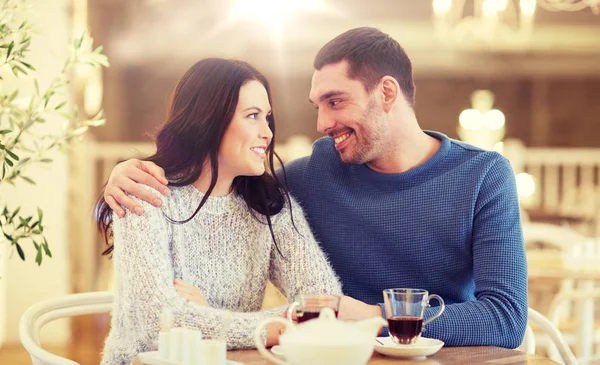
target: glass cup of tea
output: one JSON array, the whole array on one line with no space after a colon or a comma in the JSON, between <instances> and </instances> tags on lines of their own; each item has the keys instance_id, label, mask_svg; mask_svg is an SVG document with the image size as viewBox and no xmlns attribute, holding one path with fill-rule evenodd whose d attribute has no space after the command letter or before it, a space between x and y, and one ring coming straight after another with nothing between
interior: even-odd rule
<instances>
[{"instance_id":1,"label":"glass cup of tea","mask_svg":"<svg viewBox=\"0 0 600 365\"><path fill-rule=\"evenodd\" d=\"M413 344L421 334L424 326L440 316L445 311L445 305L443 300L440 296L433 294L429 294L427 290L404 288L399 288L395 289L386 289L383 291L385 308L388 324L389 333L395 343L403 345ZM430 306L429 299L436 299L440 304L438 313L424 321L424 310Z\"/></svg>"},{"instance_id":2,"label":"glass cup of tea","mask_svg":"<svg viewBox=\"0 0 600 365\"><path fill-rule=\"evenodd\" d=\"M311 319L318 318L320 314L321 309L327 307L333 309L336 317L337 318L341 296L337 295L315 294L301 294L296 297L295 302L291 304L288 309L287 316L290 321L293 321L293 315L295 312L299 324Z\"/></svg>"}]
</instances>

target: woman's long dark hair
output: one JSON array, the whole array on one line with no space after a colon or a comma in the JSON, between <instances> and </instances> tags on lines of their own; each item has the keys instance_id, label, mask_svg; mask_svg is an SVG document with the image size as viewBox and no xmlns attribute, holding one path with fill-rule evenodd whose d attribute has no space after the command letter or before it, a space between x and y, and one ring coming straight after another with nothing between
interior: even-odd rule
<instances>
[{"instance_id":1,"label":"woman's long dark hair","mask_svg":"<svg viewBox=\"0 0 600 365\"><path fill-rule=\"evenodd\" d=\"M156 140L157 153L143 160L153 162L164 170L171 186L184 186L194 183L199 177L206 162L210 162L211 174L211 182L209 188L192 216L182 221L175 221L167 217L171 223L187 223L195 216L208 199L216 184L218 177L218 154L221 141L234 115L238 102L240 89L246 83L253 80L260 81L267 91L269 102L272 106L270 87L267 80L260 72L246 62L215 58L208 58L198 62L189 69L179 82L174 92L166 123L158 133ZM258 219L256 212L264 216L277 249L280 253L275 237L271 221L271 216L280 212L287 201L291 210L291 204L288 193L274 172L273 158L280 160L274 151L275 139L275 130L273 112L267 118L273 137L267 151L267 160L268 170L262 176L238 176L233 180L232 189L243 198L254 217ZM98 228L104 236L109 247L102 254L110 254L114 247L109 238L112 221L112 210L102 196L96 206L96 216Z\"/></svg>"}]
</instances>

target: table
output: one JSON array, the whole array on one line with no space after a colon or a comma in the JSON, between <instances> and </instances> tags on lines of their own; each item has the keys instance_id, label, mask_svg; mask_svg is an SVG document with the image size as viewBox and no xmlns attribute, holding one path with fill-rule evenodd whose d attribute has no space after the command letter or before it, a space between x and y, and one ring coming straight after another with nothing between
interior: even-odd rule
<instances>
[{"instance_id":1,"label":"table","mask_svg":"<svg viewBox=\"0 0 600 365\"><path fill-rule=\"evenodd\" d=\"M549 359L540 356L528 354L520 351L506 349L495 347L444 347L437 353L423 360L410 360L390 358L379 354L375 352L368 363L368 365L388 365L392 364L405 365L475 365L479 364L492 365L556 365L557 363ZM242 350L240 351L229 351L227 357L230 360L240 361L246 365L269 365L274 364L264 359L256 350ZM134 360L131 365L144 365L138 360Z\"/></svg>"}]
</instances>

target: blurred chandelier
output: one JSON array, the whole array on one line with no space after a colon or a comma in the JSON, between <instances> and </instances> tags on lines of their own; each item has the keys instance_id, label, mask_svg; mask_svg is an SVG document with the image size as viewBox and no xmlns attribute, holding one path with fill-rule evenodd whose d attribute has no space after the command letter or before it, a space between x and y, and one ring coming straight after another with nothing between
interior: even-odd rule
<instances>
[{"instance_id":1,"label":"blurred chandelier","mask_svg":"<svg viewBox=\"0 0 600 365\"><path fill-rule=\"evenodd\" d=\"M502 153L503 145L502 141L505 135L505 115L498 109L493 108L494 100L494 94L488 90L475 90L471 96L471 101L472 107L462 111L459 116L459 123L457 131L459 136L462 141L487 150L495 150Z\"/></svg>"},{"instance_id":2,"label":"blurred chandelier","mask_svg":"<svg viewBox=\"0 0 600 365\"><path fill-rule=\"evenodd\" d=\"M475 0L471 1L463 0L433 0L434 24L437 37L443 41L460 42L476 42L492 44L497 43L524 43L528 41L531 35L537 2L536 0ZM591 1L600 1L600 0L587 0Z\"/></svg>"},{"instance_id":3,"label":"blurred chandelier","mask_svg":"<svg viewBox=\"0 0 600 365\"><path fill-rule=\"evenodd\" d=\"M589 6L594 14L599 15L600 13L600 0L538 0L540 7L546 10L553 11L577 11L585 9Z\"/></svg>"}]
</instances>

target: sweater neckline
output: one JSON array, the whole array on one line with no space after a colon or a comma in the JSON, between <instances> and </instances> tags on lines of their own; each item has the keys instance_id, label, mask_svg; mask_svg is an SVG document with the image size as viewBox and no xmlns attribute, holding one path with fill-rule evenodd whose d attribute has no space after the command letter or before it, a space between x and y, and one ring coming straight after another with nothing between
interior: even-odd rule
<instances>
[{"instance_id":1,"label":"sweater neckline","mask_svg":"<svg viewBox=\"0 0 600 365\"><path fill-rule=\"evenodd\" d=\"M232 211L244 201L236 192L232 191L228 195L222 196L209 196L208 198L200 210L200 212L206 212L215 215L221 215ZM190 184L184 187L187 193L194 198L196 204L200 203L206 194L197 189L195 186Z\"/></svg>"},{"instance_id":2,"label":"sweater neckline","mask_svg":"<svg viewBox=\"0 0 600 365\"><path fill-rule=\"evenodd\" d=\"M426 173L442 161L449 151L451 146L451 142L449 138L442 133L426 130L425 133L441 141L440 147L433 156L422 164L408 171L397 174L388 174L377 172L371 169L365 164L355 165L351 165L355 172L368 180L375 182L389 182L402 183L414 181L416 177Z\"/></svg>"}]
</instances>

